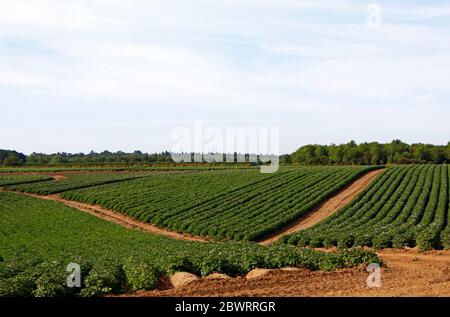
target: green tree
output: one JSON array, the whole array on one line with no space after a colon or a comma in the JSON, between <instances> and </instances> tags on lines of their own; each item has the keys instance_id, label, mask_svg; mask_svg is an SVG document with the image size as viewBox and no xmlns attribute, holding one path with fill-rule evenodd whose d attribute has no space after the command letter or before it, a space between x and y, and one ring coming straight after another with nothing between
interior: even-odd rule
<instances>
[{"instance_id":1,"label":"green tree","mask_svg":"<svg viewBox=\"0 0 450 317\"><path fill-rule=\"evenodd\" d=\"M316 146L314 145L307 145L302 147L295 152L293 154L293 161L294 163L305 164L314 164L316 161Z\"/></svg>"}]
</instances>

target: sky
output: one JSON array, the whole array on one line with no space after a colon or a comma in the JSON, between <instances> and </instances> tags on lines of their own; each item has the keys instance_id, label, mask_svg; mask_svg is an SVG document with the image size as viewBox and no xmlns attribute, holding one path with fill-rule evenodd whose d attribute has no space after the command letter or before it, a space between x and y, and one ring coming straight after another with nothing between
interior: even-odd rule
<instances>
[{"instance_id":1,"label":"sky","mask_svg":"<svg viewBox=\"0 0 450 317\"><path fill-rule=\"evenodd\" d=\"M386 1L316 0L144 0L0 0L0 148L17 150L26 153L82 152L112 150L158 152L172 149L172 132L179 127L192 127L195 120L201 120L207 127L279 127L281 153L292 152L303 144L318 143L322 144L372 141L387 142L398 138L404 141L446 144L450 139L450 1Z\"/></svg>"}]
</instances>

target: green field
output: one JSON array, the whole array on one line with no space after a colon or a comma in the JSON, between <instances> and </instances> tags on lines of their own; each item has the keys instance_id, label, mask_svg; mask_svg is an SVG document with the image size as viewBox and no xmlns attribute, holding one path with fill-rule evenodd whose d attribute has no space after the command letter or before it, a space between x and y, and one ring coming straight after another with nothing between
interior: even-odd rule
<instances>
[{"instance_id":1,"label":"green field","mask_svg":"<svg viewBox=\"0 0 450 317\"><path fill-rule=\"evenodd\" d=\"M109 165L104 164L102 165L82 166L78 165L72 166L68 164L63 164L60 166L28 166L10 167L0 166L0 174L17 173L43 173L66 172L105 172L148 171L200 171L238 169L255 169L259 168L246 164L185 164L187 165L171 163L173 164L166 164L152 165L140 164L131 165L127 164L121 165L117 164Z\"/></svg>"},{"instance_id":2,"label":"green field","mask_svg":"<svg viewBox=\"0 0 450 317\"><path fill-rule=\"evenodd\" d=\"M283 238L285 243L303 246L326 247L336 245L340 247L365 246L371 246L379 248L395 247L397 248L418 246L423 250L434 248L450 248L449 176L449 165L415 165L389 168L368 188L348 205L324 221L311 228Z\"/></svg>"},{"instance_id":3,"label":"green field","mask_svg":"<svg viewBox=\"0 0 450 317\"><path fill-rule=\"evenodd\" d=\"M159 277L179 271L185 271L203 275L218 272L234 275L242 275L255 268L305 267L314 270L333 270L339 268L358 266L363 263L370 263L379 261L374 253L360 250L344 251L336 253L326 253L283 245L267 248L251 243L234 242L226 243L205 243L180 241L127 229L80 212L57 203L11 193L0 193L0 296L71 296L76 295L91 296L105 293L131 291L142 289L153 289L157 286ZM65 284L68 274L65 267L72 262L80 264L82 271L82 288L68 288Z\"/></svg>"},{"instance_id":4,"label":"green field","mask_svg":"<svg viewBox=\"0 0 450 317\"><path fill-rule=\"evenodd\" d=\"M45 195L60 193L68 190L84 188L105 184L121 182L138 178L143 177L149 174L141 173L106 174L94 173L92 174L67 174L64 179L56 180L46 180L38 182L29 182L21 184L4 186L6 190L22 192L34 194Z\"/></svg>"},{"instance_id":5,"label":"green field","mask_svg":"<svg viewBox=\"0 0 450 317\"><path fill-rule=\"evenodd\" d=\"M261 174L258 170L214 171L204 173L162 174L131 181L66 192L62 194L62 198L93 204L98 204L106 208L121 212L140 220L173 230L207 237L217 240L231 239L236 240L257 240L281 228L316 206L325 199L339 190L363 173L377 167L305 167L296 169L286 169L274 174Z\"/></svg>"},{"instance_id":6,"label":"green field","mask_svg":"<svg viewBox=\"0 0 450 317\"><path fill-rule=\"evenodd\" d=\"M37 182L51 180L53 179L49 176L43 175L13 175L3 174L5 175L0 174L0 187L7 186L16 185L20 184Z\"/></svg>"}]
</instances>

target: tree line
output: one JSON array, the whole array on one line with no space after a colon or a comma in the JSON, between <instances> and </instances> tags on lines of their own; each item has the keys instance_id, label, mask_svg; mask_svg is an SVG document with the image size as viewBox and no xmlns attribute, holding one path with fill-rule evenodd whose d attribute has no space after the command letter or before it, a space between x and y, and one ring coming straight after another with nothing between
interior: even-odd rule
<instances>
[{"instance_id":1,"label":"tree line","mask_svg":"<svg viewBox=\"0 0 450 317\"><path fill-rule=\"evenodd\" d=\"M394 140L389 143L368 142L358 144L354 141L344 144L319 145L315 144L302 146L292 154L281 156L280 161L285 164L322 165L373 165L396 164L423 164L432 163L437 164L450 163L450 142L446 145L436 145L419 143L411 144L404 143L400 140Z\"/></svg>"},{"instance_id":2,"label":"tree line","mask_svg":"<svg viewBox=\"0 0 450 317\"><path fill-rule=\"evenodd\" d=\"M0 149L0 165L5 165L9 166L22 165L26 163L27 159L27 157L23 154L16 151L4 150Z\"/></svg>"},{"instance_id":3,"label":"tree line","mask_svg":"<svg viewBox=\"0 0 450 317\"><path fill-rule=\"evenodd\" d=\"M155 153L144 153L140 151L135 151L131 153L122 152L122 151L115 152L105 151L98 153L92 151L88 154L80 153L73 154L71 153L61 153L51 154L33 153L27 157L27 164L32 165L40 165L77 164L135 164L168 163L172 162L171 155L169 152Z\"/></svg>"},{"instance_id":4,"label":"tree line","mask_svg":"<svg viewBox=\"0 0 450 317\"><path fill-rule=\"evenodd\" d=\"M432 163L437 164L450 163L450 142L446 145L436 145L419 143L411 144L404 143L400 140L395 140L389 143L367 142L358 144L354 141L344 144L337 144L326 145L312 144L303 146L291 154L280 155L280 164L323 165L373 165L396 164L421 164ZM140 164L173 163L171 152L166 151L159 153L144 153L140 151L129 153L120 151L116 152L105 151L98 153L92 151L88 154L80 153L57 153L53 154L33 153L28 156L16 151L0 150L0 165L7 166L26 165L92 164ZM251 163L250 154L244 154L244 162ZM191 153L191 157L194 162L195 153ZM262 164L258 157L256 164ZM234 152L235 162L239 162ZM226 154L223 154L225 162Z\"/></svg>"}]
</instances>

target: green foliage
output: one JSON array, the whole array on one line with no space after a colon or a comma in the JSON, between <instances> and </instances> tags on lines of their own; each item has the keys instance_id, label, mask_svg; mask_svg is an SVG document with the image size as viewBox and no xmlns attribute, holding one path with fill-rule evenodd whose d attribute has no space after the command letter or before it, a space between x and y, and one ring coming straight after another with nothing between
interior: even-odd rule
<instances>
[{"instance_id":1,"label":"green foliage","mask_svg":"<svg viewBox=\"0 0 450 317\"><path fill-rule=\"evenodd\" d=\"M166 227L172 230L207 237L214 240L230 240L253 241L260 239L290 223L319 204L325 199L338 191L362 174L378 167L305 167L301 168L286 168L274 174L262 174L257 170L217 171L205 173L182 173L167 175L153 175L140 179L67 192L62 193L62 198L93 204L99 204L106 208L114 210L143 221L150 222L160 227Z\"/></svg>"},{"instance_id":2,"label":"green foliage","mask_svg":"<svg viewBox=\"0 0 450 317\"><path fill-rule=\"evenodd\" d=\"M84 280L85 287L81 290L81 295L87 297L95 296L115 292L119 292L124 288L125 280L125 275L120 264L115 261L109 260L100 260L92 269Z\"/></svg>"},{"instance_id":3,"label":"green foliage","mask_svg":"<svg viewBox=\"0 0 450 317\"><path fill-rule=\"evenodd\" d=\"M311 269L324 269L329 270L360 265L367 261L378 262L375 254L368 251L327 253L281 244L265 248L257 244L244 242L206 243L180 241L127 229L80 212L57 203L9 193L0 193L0 224L2 239L0 250L3 260L0 264L0 296L94 296L143 289L153 289L157 284L159 276L185 271L201 275L207 275L213 272L224 273L232 276L243 275L255 268L305 267ZM68 288L65 284L68 274L65 270L69 263L78 263L81 267L82 289Z\"/></svg>"},{"instance_id":4,"label":"green foliage","mask_svg":"<svg viewBox=\"0 0 450 317\"><path fill-rule=\"evenodd\" d=\"M157 269L150 263L142 259L135 257L130 257L123 263L123 268L125 275L127 286L128 291L151 290L156 288L158 284L159 278L159 274Z\"/></svg>"},{"instance_id":5,"label":"green foliage","mask_svg":"<svg viewBox=\"0 0 450 317\"><path fill-rule=\"evenodd\" d=\"M92 152L87 154L79 153L75 154L67 153L59 153L51 154L33 153L27 157L27 164L65 164L70 163L75 164L98 163L122 163L129 164L144 163L167 162L172 162L171 155L169 152L156 153L150 154L137 151L133 153L127 153L119 151L114 153L107 151L100 153Z\"/></svg>"},{"instance_id":6,"label":"green foliage","mask_svg":"<svg viewBox=\"0 0 450 317\"><path fill-rule=\"evenodd\" d=\"M347 144L323 146L325 145L307 145L303 146L293 153L290 159L284 158L285 162L291 161L298 164L315 165L383 165L387 163L401 164L422 163L432 163L437 164L450 163L450 155L449 146L444 146L418 143L410 145L399 140L395 140L387 144L381 144L377 142L356 144L353 140Z\"/></svg>"},{"instance_id":7,"label":"green foliage","mask_svg":"<svg viewBox=\"0 0 450 317\"><path fill-rule=\"evenodd\" d=\"M104 174L98 174L78 174L66 175L66 178L59 180L51 180L53 179L45 176L34 176L40 181L31 181L33 178L29 177L30 181L23 181L17 185L10 184L5 188L9 190L44 195L54 194L69 190L75 189L86 188L98 185L121 182L146 176L145 173ZM0 173L0 185L3 177Z\"/></svg>"},{"instance_id":8,"label":"green foliage","mask_svg":"<svg viewBox=\"0 0 450 317\"><path fill-rule=\"evenodd\" d=\"M349 248L357 246L367 246L377 248L383 248L396 247L400 248L417 246L422 250L445 247L449 248L450 215L449 210L449 165L418 165L395 167L389 168L373 182L371 186L361 193L349 204L322 222L308 229L284 238L283 243L296 245L317 247L323 245L328 247Z\"/></svg>"},{"instance_id":9,"label":"green foliage","mask_svg":"<svg viewBox=\"0 0 450 317\"><path fill-rule=\"evenodd\" d=\"M13 277L9 279L0 279L0 297L29 297L33 296L33 292L36 287L36 282L31 275L20 274Z\"/></svg>"},{"instance_id":10,"label":"green foliage","mask_svg":"<svg viewBox=\"0 0 450 317\"><path fill-rule=\"evenodd\" d=\"M68 273L64 269L64 264L56 262L45 262L36 267L35 271L32 275L33 279L37 282L34 290L32 294L36 297L51 297L66 296L72 294L73 290L67 287L66 282Z\"/></svg>"},{"instance_id":11,"label":"green foliage","mask_svg":"<svg viewBox=\"0 0 450 317\"><path fill-rule=\"evenodd\" d=\"M31 183L50 180L52 179L51 177L44 175L16 175L0 174L0 187L7 186L16 185L20 184Z\"/></svg>"},{"instance_id":12,"label":"green foliage","mask_svg":"<svg viewBox=\"0 0 450 317\"><path fill-rule=\"evenodd\" d=\"M1 165L8 166L16 166L25 164L26 160L26 156L23 154L15 151L5 150L0 149L0 167Z\"/></svg>"}]
</instances>

